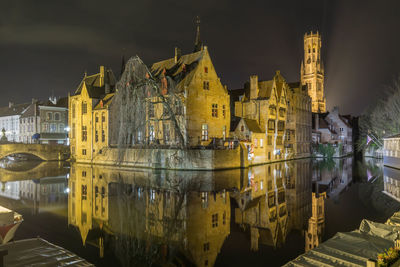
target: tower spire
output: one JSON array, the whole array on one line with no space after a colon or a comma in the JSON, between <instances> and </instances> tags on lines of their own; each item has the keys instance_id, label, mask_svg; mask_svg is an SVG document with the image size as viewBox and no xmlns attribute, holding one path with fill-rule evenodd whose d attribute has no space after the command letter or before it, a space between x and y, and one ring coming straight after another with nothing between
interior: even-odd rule
<instances>
[{"instance_id":1,"label":"tower spire","mask_svg":"<svg viewBox=\"0 0 400 267\"><path fill-rule=\"evenodd\" d=\"M194 52L200 51L201 49L202 43L200 37L200 17L198 16L196 16L196 28L197 26L196 33L195 44L194 48Z\"/></svg>"}]
</instances>

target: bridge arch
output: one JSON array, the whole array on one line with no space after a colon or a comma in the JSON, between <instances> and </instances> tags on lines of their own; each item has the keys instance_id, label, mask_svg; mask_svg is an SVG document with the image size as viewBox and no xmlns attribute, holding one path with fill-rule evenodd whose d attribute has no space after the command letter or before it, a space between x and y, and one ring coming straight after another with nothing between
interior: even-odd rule
<instances>
[{"instance_id":1,"label":"bridge arch","mask_svg":"<svg viewBox=\"0 0 400 267\"><path fill-rule=\"evenodd\" d=\"M0 144L0 159L8 156L14 154L26 154L33 155L45 161L65 160L69 152L69 146L59 145L32 144L12 143L10 144Z\"/></svg>"}]
</instances>

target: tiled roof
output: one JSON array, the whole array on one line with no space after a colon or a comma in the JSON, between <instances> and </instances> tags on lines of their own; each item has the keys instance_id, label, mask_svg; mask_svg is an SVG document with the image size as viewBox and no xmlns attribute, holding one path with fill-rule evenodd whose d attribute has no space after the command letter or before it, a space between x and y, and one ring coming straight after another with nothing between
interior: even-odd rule
<instances>
[{"instance_id":1,"label":"tiled roof","mask_svg":"<svg viewBox=\"0 0 400 267\"><path fill-rule=\"evenodd\" d=\"M165 75L171 77L175 81L177 90L182 92L185 88L185 85L189 84L194 76L195 71L200 62L206 54L207 52L206 48L196 52L190 54L182 55L175 63L175 57L169 59L154 63L151 67L151 71L154 76L158 76L163 75L163 71L165 70Z\"/></svg>"},{"instance_id":2,"label":"tiled roof","mask_svg":"<svg viewBox=\"0 0 400 267\"><path fill-rule=\"evenodd\" d=\"M0 117L8 116L19 115L31 104L29 103L24 103L22 104L15 104L10 107L8 106L4 107L0 107Z\"/></svg>"}]
</instances>

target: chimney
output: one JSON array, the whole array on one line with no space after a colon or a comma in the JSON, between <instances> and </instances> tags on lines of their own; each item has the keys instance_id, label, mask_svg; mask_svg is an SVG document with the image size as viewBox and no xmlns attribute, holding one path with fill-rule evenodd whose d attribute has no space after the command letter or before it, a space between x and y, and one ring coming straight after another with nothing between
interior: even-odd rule
<instances>
[{"instance_id":1,"label":"chimney","mask_svg":"<svg viewBox=\"0 0 400 267\"><path fill-rule=\"evenodd\" d=\"M251 76L250 77L250 99L257 99L258 97L259 90L258 87L258 77L257 75L253 75Z\"/></svg>"},{"instance_id":2,"label":"chimney","mask_svg":"<svg viewBox=\"0 0 400 267\"><path fill-rule=\"evenodd\" d=\"M177 63L181 56L181 49L177 47L175 47L175 55L174 60L175 58L175 63Z\"/></svg>"},{"instance_id":3,"label":"chimney","mask_svg":"<svg viewBox=\"0 0 400 267\"><path fill-rule=\"evenodd\" d=\"M9 108L13 107L14 105L14 103L13 102L9 102Z\"/></svg>"},{"instance_id":4,"label":"chimney","mask_svg":"<svg viewBox=\"0 0 400 267\"><path fill-rule=\"evenodd\" d=\"M104 85L104 82L105 70L104 66L100 66L100 87Z\"/></svg>"}]
</instances>

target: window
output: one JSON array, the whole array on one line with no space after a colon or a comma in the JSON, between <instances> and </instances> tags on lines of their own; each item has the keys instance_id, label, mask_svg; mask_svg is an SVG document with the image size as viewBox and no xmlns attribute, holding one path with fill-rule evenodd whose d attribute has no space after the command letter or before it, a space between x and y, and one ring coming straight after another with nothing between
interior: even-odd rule
<instances>
[{"instance_id":1,"label":"window","mask_svg":"<svg viewBox=\"0 0 400 267\"><path fill-rule=\"evenodd\" d=\"M102 123L106 122L105 121L105 113L103 111L102 116Z\"/></svg>"},{"instance_id":2,"label":"window","mask_svg":"<svg viewBox=\"0 0 400 267\"><path fill-rule=\"evenodd\" d=\"M167 123L164 123L163 126L163 137L164 141L169 141L170 139L170 127L168 126L171 126Z\"/></svg>"},{"instance_id":3,"label":"window","mask_svg":"<svg viewBox=\"0 0 400 267\"><path fill-rule=\"evenodd\" d=\"M86 155L86 149L82 149L82 155Z\"/></svg>"},{"instance_id":4,"label":"window","mask_svg":"<svg viewBox=\"0 0 400 267\"><path fill-rule=\"evenodd\" d=\"M242 133L244 130L244 126L242 124L241 129Z\"/></svg>"},{"instance_id":5,"label":"window","mask_svg":"<svg viewBox=\"0 0 400 267\"><path fill-rule=\"evenodd\" d=\"M280 108L279 111L279 115L280 117L284 117L285 113L286 110L284 108Z\"/></svg>"},{"instance_id":6,"label":"window","mask_svg":"<svg viewBox=\"0 0 400 267\"><path fill-rule=\"evenodd\" d=\"M55 113L54 114L54 120L59 121L60 121L60 114L61 113L57 112Z\"/></svg>"},{"instance_id":7,"label":"window","mask_svg":"<svg viewBox=\"0 0 400 267\"><path fill-rule=\"evenodd\" d=\"M210 243L208 242L206 243L204 243L203 246L203 251L205 252L210 250Z\"/></svg>"},{"instance_id":8,"label":"window","mask_svg":"<svg viewBox=\"0 0 400 267\"><path fill-rule=\"evenodd\" d=\"M257 144L257 139L255 137L254 142L254 147L257 148L258 142Z\"/></svg>"},{"instance_id":9,"label":"window","mask_svg":"<svg viewBox=\"0 0 400 267\"><path fill-rule=\"evenodd\" d=\"M149 125L149 141L154 141L155 137L154 127L153 125Z\"/></svg>"},{"instance_id":10,"label":"window","mask_svg":"<svg viewBox=\"0 0 400 267\"><path fill-rule=\"evenodd\" d=\"M282 145L282 136L277 136L276 143L278 145Z\"/></svg>"},{"instance_id":11,"label":"window","mask_svg":"<svg viewBox=\"0 0 400 267\"><path fill-rule=\"evenodd\" d=\"M98 130L95 130L95 142L98 142Z\"/></svg>"},{"instance_id":12,"label":"window","mask_svg":"<svg viewBox=\"0 0 400 267\"><path fill-rule=\"evenodd\" d=\"M317 82L317 90L320 91L321 91L322 87L321 82Z\"/></svg>"},{"instance_id":13,"label":"window","mask_svg":"<svg viewBox=\"0 0 400 267\"><path fill-rule=\"evenodd\" d=\"M203 81L203 89L205 90L209 90L209 81Z\"/></svg>"},{"instance_id":14,"label":"window","mask_svg":"<svg viewBox=\"0 0 400 267\"><path fill-rule=\"evenodd\" d=\"M75 118L76 115L75 114L76 111L75 110L76 106L75 108L75 104L73 104L72 107L72 118Z\"/></svg>"},{"instance_id":15,"label":"window","mask_svg":"<svg viewBox=\"0 0 400 267\"><path fill-rule=\"evenodd\" d=\"M204 72L207 73L208 73L208 67L204 67Z\"/></svg>"},{"instance_id":16,"label":"window","mask_svg":"<svg viewBox=\"0 0 400 267\"><path fill-rule=\"evenodd\" d=\"M59 132L64 132L64 130L65 128L63 123L60 123L59 126Z\"/></svg>"},{"instance_id":17,"label":"window","mask_svg":"<svg viewBox=\"0 0 400 267\"><path fill-rule=\"evenodd\" d=\"M224 109L226 109L224 104L222 107L222 113L224 120L226 117L226 110Z\"/></svg>"},{"instance_id":18,"label":"window","mask_svg":"<svg viewBox=\"0 0 400 267\"><path fill-rule=\"evenodd\" d=\"M149 118L153 118L154 116L154 104L150 102L149 101L148 110Z\"/></svg>"},{"instance_id":19,"label":"window","mask_svg":"<svg viewBox=\"0 0 400 267\"><path fill-rule=\"evenodd\" d=\"M83 102L82 105L82 115L87 113L87 103Z\"/></svg>"},{"instance_id":20,"label":"window","mask_svg":"<svg viewBox=\"0 0 400 267\"><path fill-rule=\"evenodd\" d=\"M182 115L183 113L182 105L181 104L179 100L176 100L175 103L175 115Z\"/></svg>"},{"instance_id":21,"label":"window","mask_svg":"<svg viewBox=\"0 0 400 267\"><path fill-rule=\"evenodd\" d=\"M105 132L103 128L102 131L102 142L105 142Z\"/></svg>"},{"instance_id":22,"label":"window","mask_svg":"<svg viewBox=\"0 0 400 267\"><path fill-rule=\"evenodd\" d=\"M218 214L213 214L212 217L212 226L213 228L218 227Z\"/></svg>"},{"instance_id":23,"label":"window","mask_svg":"<svg viewBox=\"0 0 400 267\"><path fill-rule=\"evenodd\" d=\"M268 120L268 130L273 130L271 131L275 130L275 121L273 120Z\"/></svg>"},{"instance_id":24,"label":"window","mask_svg":"<svg viewBox=\"0 0 400 267\"><path fill-rule=\"evenodd\" d=\"M278 121L278 131L283 131L285 127L285 122L283 121Z\"/></svg>"},{"instance_id":25,"label":"window","mask_svg":"<svg viewBox=\"0 0 400 267\"><path fill-rule=\"evenodd\" d=\"M202 124L202 141L207 141L208 139L208 125L206 124Z\"/></svg>"},{"instance_id":26,"label":"window","mask_svg":"<svg viewBox=\"0 0 400 267\"><path fill-rule=\"evenodd\" d=\"M87 126L82 126L82 140L83 142L87 141Z\"/></svg>"},{"instance_id":27,"label":"window","mask_svg":"<svg viewBox=\"0 0 400 267\"><path fill-rule=\"evenodd\" d=\"M82 188L82 200L86 200L87 198L87 185L82 185L81 190ZM86 212L84 217L83 215L84 219L83 219L86 223Z\"/></svg>"},{"instance_id":28,"label":"window","mask_svg":"<svg viewBox=\"0 0 400 267\"><path fill-rule=\"evenodd\" d=\"M98 123L99 122L99 118L97 113L96 112L95 119L95 123Z\"/></svg>"},{"instance_id":29,"label":"window","mask_svg":"<svg viewBox=\"0 0 400 267\"><path fill-rule=\"evenodd\" d=\"M263 139L260 139L260 147L263 148Z\"/></svg>"},{"instance_id":30,"label":"window","mask_svg":"<svg viewBox=\"0 0 400 267\"><path fill-rule=\"evenodd\" d=\"M57 131L57 125L55 123L51 123L50 126L50 132L54 133L55 132Z\"/></svg>"},{"instance_id":31,"label":"window","mask_svg":"<svg viewBox=\"0 0 400 267\"><path fill-rule=\"evenodd\" d=\"M46 115L46 120L49 121L53 119L53 115L52 112L47 112Z\"/></svg>"},{"instance_id":32,"label":"window","mask_svg":"<svg viewBox=\"0 0 400 267\"><path fill-rule=\"evenodd\" d=\"M72 124L71 134L71 138L75 138L75 123Z\"/></svg>"},{"instance_id":33,"label":"window","mask_svg":"<svg viewBox=\"0 0 400 267\"><path fill-rule=\"evenodd\" d=\"M86 171L82 171L82 177L86 177Z\"/></svg>"},{"instance_id":34,"label":"window","mask_svg":"<svg viewBox=\"0 0 400 267\"><path fill-rule=\"evenodd\" d=\"M48 123L44 123L43 126L43 131L45 132L49 132L49 124Z\"/></svg>"},{"instance_id":35,"label":"window","mask_svg":"<svg viewBox=\"0 0 400 267\"><path fill-rule=\"evenodd\" d=\"M218 117L218 104L212 104L212 117Z\"/></svg>"},{"instance_id":36,"label":"window","mask_svg":"<svg viewBox=\"0 0 400 267\"><path fill-rule=\"evenodd\" d=\"M271 152L268 152L268 160L271 160Z\"/></svg>"}]
</instances>

